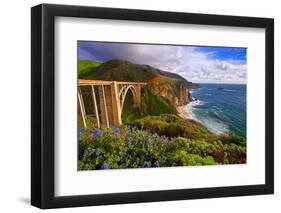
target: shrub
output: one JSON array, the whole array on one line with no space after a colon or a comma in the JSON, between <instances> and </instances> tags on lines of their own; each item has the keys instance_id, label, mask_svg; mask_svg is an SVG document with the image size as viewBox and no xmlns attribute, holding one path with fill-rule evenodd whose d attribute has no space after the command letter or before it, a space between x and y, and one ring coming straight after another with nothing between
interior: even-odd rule
<instances>
[{"instance_id":1,"label":"shrub","mask_svg":"<svg viewBox=\"0 0 281 213\"><path fill-rule=\"evenodd\" d=\"M152 167L183 166L206 165L236 163L246 163L246 147L241 146L233 143L229 144L220 141L208 142L204 139L190 139L182 137L169 137L134 127L128 126L123 126L119 128L112 126L113 127L102 129L79 129L78 141L79 143L79 151L78 155L79 163L78 169L81 170L129 168L145 168Z\"/></svg>"},{"instance_id":2,"label":"shrub","mask_svg":"<svg viewBox=\"0 0 281 213\"><path fill-rule=\"evenodd\" d=\"M187 151L179 150L168 155L168 164L171 166L187 166L206 165L213 165L217 164L213 158L213 157L210 156L202 157L200 155L194 154L189 154Z\"/></svg>"},{"instance_id":3,"label":"shrub","mask_svg":"<svg viewBox=\"0 0 281 213\"><path fill-rule=\"evenodd\" d=\"M176 115L166 114L162 114L159 116L147 116L143 118L137 120L130 124L136 126L141 129L145 129L148 131L156 133L160 135L164 135L168 137L179 137L179 136L191 139L209 139L209 140L216 137L203 126L197 122L196 121L184 119Z\"/></svg>"}]
</instances>

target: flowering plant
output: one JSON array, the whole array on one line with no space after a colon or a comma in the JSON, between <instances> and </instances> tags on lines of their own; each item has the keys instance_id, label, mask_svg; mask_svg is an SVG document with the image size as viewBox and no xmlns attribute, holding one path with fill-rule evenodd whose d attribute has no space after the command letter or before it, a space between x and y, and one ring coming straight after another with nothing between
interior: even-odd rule
<instances>
[{"instance_id":1,"label":"flowering plant","mask_svg":"<svg viewBox=\"0 0 281 213\"><path fill-rule=\"evenodd\" d=\"M122 126L119 128L112 125L110 128L96 129L86 129L82 128L78 129L79 155L78 153L79 163L79 170L131 168L165 167L176 166L201 165L227 164L230 163L243 163L246 150L242 147L233 143L229 144L225 144L220 141L215 141L211 143L204 140L194 140L181 137L171 137L169 138L164 135L160 135L156 133L152 133L146 130L130 126Z\"/></svg>"}]
</instances>

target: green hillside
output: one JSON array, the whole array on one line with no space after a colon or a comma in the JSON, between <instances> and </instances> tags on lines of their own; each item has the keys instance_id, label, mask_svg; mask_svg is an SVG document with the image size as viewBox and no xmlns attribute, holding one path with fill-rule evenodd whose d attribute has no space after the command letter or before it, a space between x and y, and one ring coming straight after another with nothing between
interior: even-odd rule
<instances>
[{"instance_id":1,"label":"green hillside","mask_svg":"<svg viewBox=\"0 0 281 213\"><path fill-rule=\"evenodd\" d=\"M99 64L93 61L92 62L84 61L79 61L79 78L83 79L100 80L109 80L124 81L145 82L150 80L156 77L156 76L160 76L167 84L167 79L178 81L187 84L191 82L189 82L178 74L174 73L167 72L160 70L148 65L134 64L130 62L126 61L118 60L112 60L101 64Z\"/></svg>"},{"instance_id":2,"label":"green hillside","mask_svg":"<svg viewBox=\"0 0 281 213\"><path fill-rule=\"evenodd\" d=\"M93 67L87 71L89 72L82 73L79 77L85 79L109 80L124 81L131 81L140 82L147 81L155 77L156 77L157 73L154 69L146 67L147 66L134 64L126 61L116 60L112 60L99 65L101 66Z\"/></svg>"},{"instance_id":3,"label":"green hillside","mask_svg":"<svg viewBox=\"0 0 281 213\"><path fill-rule=\"evenodd\" d=\"M100 63L93 61L85 61L79 60L78 63L78 70L79 76L85 73L91 72L94 69L100 65Z\"/></svg>"}]
</instances>

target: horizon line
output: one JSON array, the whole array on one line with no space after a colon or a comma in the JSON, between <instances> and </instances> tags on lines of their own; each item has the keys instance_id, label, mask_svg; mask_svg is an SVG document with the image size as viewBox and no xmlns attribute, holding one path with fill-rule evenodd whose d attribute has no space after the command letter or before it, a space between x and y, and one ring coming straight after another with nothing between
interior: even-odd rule
<instances>
[{"instance_id":1,"label":"horizon line","mask_svg":"<svg viewBox=\"0 0 281 213\"><path fill-rule=\"evenodd\" d=\"M247 82L192 82L191 80L191 83L198 84L232 84L243 85L247 85Z\"/></svg>"}]
</instances>

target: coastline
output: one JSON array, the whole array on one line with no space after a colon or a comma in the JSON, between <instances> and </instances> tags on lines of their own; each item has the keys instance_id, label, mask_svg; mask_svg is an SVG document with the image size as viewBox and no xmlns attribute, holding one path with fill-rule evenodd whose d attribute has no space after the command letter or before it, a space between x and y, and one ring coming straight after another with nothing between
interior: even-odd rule
<instances>
[{"instance_id":1,"label":"coastline","mask_svg":"<svg viewBox=\"0 0 281 213\"><path fill-rule=\"evenodd\" d=\"M196 118L194 114L192 113L191 109L193 105L201 104L197 102L199 101L191 101L186 105L178 107L177 108L178 114L181 118L195 121L202 125L206 128L211 132L216 135L221 135L228 131L225 128L221 127L218 128L224 130L218 130L215 128L208 125L202 121Z\"/></svg>"},{"instance_id":2,"label":"coastline","mask_svg":"<svg viewBox=\"0 0 281 213\"><path fill-rule=\"evenodd\" d=\"M190 107L190 105L194 100L192 96L192 90L193 90L192 88L188 88L186 91L188 96L189 101L188 102L186 105L178 106L176 108L178 116L179 116L184 119L190 119L194 120Z\"/></svg>"},{"instance_id":3,"label":"coastline","mask_svg":"<svg viewBox=\"0 0 281 213\"><path fill-rule=\"evenodd\" d=\"M179 106L176 108L179 116L185 119L193 119L191 113L187 108L188 108L188 104L190 104L189 102L187 105Z\"/></svg>"},{"instance_id":4,"label":"coastline","mask_svg":"<svg viewBox=\"0 0 281 213\"><path fill-rule=\"evenodd\" d=\"M202 104L202 102L198 100L191 100L188 104L181 106L176 107L177 111L179 116L185 119L188 119L196 121L202 124L204 124L201 121L196 118L192 111L192 108L193 106Z\"/></svg>"},{"instance_id":5,"label":"coastline","mask_svg":"<svg viewBox=\"0 0 281 213\"><path fill-rule=\"evenodd\" d=\"M190 101L185 105L180 106L176 107L178 116L184 119L196 121L202 125L206 128L211 132L217 135L221 135L230 132L234 133L240 136L244 137L243 132L239 134L243 130L237 129L238 133L234 131L240 124L234 123L236 118L230 117L235 120L231 124L231 120L228 124L226 121L224 116L232 116L227 114L222 114L224 113L221 108L224 106L221 100L217 100L212 96L218 95L220 98L223 95L227 98L232 97L233 91L237 91L237 88L228 88L224 89L224 93L218 92L216 86L215 88L211 87L211 89L206 87L204 91L200 92L196 93L196 98L192 96L192 90L188 92L190 92ZM222 105L218 105L211 102L215 100ZM200 105L205 105L201 108ZM202 92L205 93L202 95Z\"/></svg>"},{"instance_id":6,"label":"coastline","mask_svg":"<svg viewBox=\"0 0 281 213\"><path fill-rule=\"evenodd\" d=\"M197 121L201 123L198 119L195 118L193 113L192 112L192 106L195 105L199 104L197 99L195 99L192 97L192 93L193 89L190 89L188 92L187 90L189 98L189 102L185 105L179 106L176 107L176 109L178 113L178 114L181 118L193 120Z\"/></svg>"}]
</instances>

